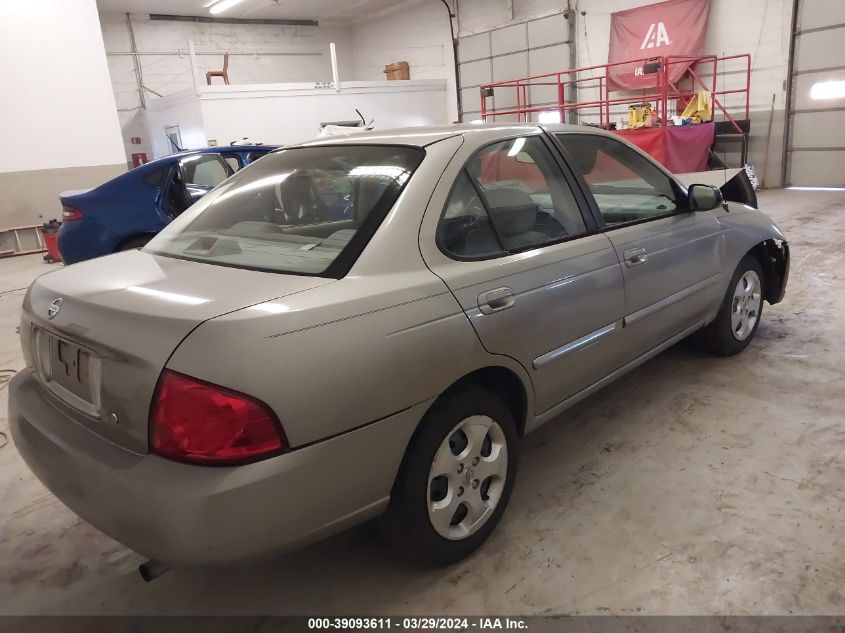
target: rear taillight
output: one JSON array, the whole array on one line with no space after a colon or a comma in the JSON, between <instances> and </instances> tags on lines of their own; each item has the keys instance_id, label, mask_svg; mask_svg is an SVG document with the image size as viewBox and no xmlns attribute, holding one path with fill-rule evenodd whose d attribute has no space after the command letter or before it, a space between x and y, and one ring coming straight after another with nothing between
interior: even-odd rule
<instances>
[{"instance_id":1,"label":"rear taillight","mask_svg":"<svg viewBox=\"0 0 845 633\"><path fill-rule=\"evenodd\" d=\"M69 207L63 207L62 218L64 222L80 220L82 219L83 215L81 211L75 208Z\"/></svg>"},{"instance_id":2,"label":"rear taillight","mask_svg":"<svg viewBox=\"0 0 845 633\"><path fill-rule=\"evenodd\" d=\"M152 452L171 459L204 464L233 464L254 461L279 453L286 448L286 442L280 425L276 417L265 404L241 393L198 380L166 369L160 379L154 396L150 419L150 443Z\"/></svg>"}]
</instances>

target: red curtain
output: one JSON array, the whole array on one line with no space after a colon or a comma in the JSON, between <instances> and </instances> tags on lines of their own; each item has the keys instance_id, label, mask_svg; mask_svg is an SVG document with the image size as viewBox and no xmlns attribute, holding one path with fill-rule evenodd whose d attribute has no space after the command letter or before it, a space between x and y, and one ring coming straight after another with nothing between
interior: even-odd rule
<instances>
[{"instance_id":1,"label":"red curtain","mask_svg":"<svg viewBox=\"0 0 845 633\"><path fill-rule=\"evenodd\" d=\"M713 122L682 126L669 126L665 128L648 128L617 131L619 135L649 154L673 173L686 173L706 170L709 150L713 143L715 128Z\"/></svg>"}]
</instances>

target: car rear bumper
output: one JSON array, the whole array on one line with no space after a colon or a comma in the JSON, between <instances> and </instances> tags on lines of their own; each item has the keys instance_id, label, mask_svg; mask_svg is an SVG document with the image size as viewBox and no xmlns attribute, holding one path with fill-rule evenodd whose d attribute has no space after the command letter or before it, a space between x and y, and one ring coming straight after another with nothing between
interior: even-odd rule
<instances>
[{"instance_id":1,"label":"car rear bumper","mask_svg":"<svg viewBox=\"0 0 845 633\"><path fill-rule=\"evenodd\" d=\"M71 264L114 252L114 247L111 236L101 225L89 218L62 223L58 233L57 244L62 260L65 264Z\"/></svg>"},{"instance_id":2,"label":"car rear bumper","mask_svg":"<svg viewBox=\"0 0 845 633\"><path fill-rule=\"evenodd\" d=\"M17 374L10 385L9 422L16 447L35 475L66 505L84 519L113 538L149 558L172 564L209 564L255 558L297 547L379 514L385 506L408 441L430 402L425 402L361 428L267 460L239 467L209 467L178 463L152 455L139 455L117 446L76 423L55 407L28 369Z\"/></svg>"}]
</instances>

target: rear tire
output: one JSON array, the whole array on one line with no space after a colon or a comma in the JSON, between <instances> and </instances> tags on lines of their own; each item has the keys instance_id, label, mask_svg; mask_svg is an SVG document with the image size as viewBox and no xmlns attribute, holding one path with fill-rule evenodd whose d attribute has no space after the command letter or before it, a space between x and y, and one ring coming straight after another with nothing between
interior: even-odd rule
<instances>
[{"instance_id":1,"label":"rear tire","mask_svg":"<svg viewBox=\"0 0 845 633\"><path fill-rule=\"evenodd\" d=\"M765 285L764 273L757 259L747 254L738 265L733 275L718 313L716 319L703 330L703 339L708 351L716 355L731 356L740 353L748 346L755 335L761 319L763 310L763 297Z\"/></svg>"},{"instance_id":2,"label":"rear tire","mask_svg":"<svg viewBox=\"0 0 845 633\"><path fill-rule=\"evenodd\" d=\"M495 393L481 386L470 385L440 399L425 416L407 451L395 482L387 510L380 520L380 528L389 543L411 560L434 565L453 563L469 555L484 543L500 520L511 495L517 467L517 431L512 411Z\"/></svg>"},{"instance_id":3,"label":"rear tire","mask_svg":"<svg viewBox=\"0 0 845 633\"><path fill-rule=\"evenodd\" d=\"M139 236L130 238L121 244L117 250L119 252L139 249L145 246L152 238L151 236Z\"/></svg>"}]
</instances>

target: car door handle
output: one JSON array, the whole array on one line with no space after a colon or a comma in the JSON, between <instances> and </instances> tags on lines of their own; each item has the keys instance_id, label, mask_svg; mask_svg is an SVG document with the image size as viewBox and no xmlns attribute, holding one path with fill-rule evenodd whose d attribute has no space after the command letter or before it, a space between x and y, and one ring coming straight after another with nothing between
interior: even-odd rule
<instances>
[{"instance_id":1,"label":"car door handle","mask_svg":"<svg viewBox=\"0 0 845 633\"><path fill-rule=\"evenodd\" d=\"M643 248L632 248L624 251L623 256L625 263L628 267L632 267L643 264L649 259L646 250Z\"/></svg>"},{"instance_id":2,"label":"car door handle","mask_svg":"<svg viewBox=\"0 0 845 633\"><path fill-rule=\"evenodd\" d=\"M491 314L512 307L515 303L515 297L511 288L503 287L481 293L478 298L478 303L480 311L484 314Z\"/></svg>"}]
</instances>

